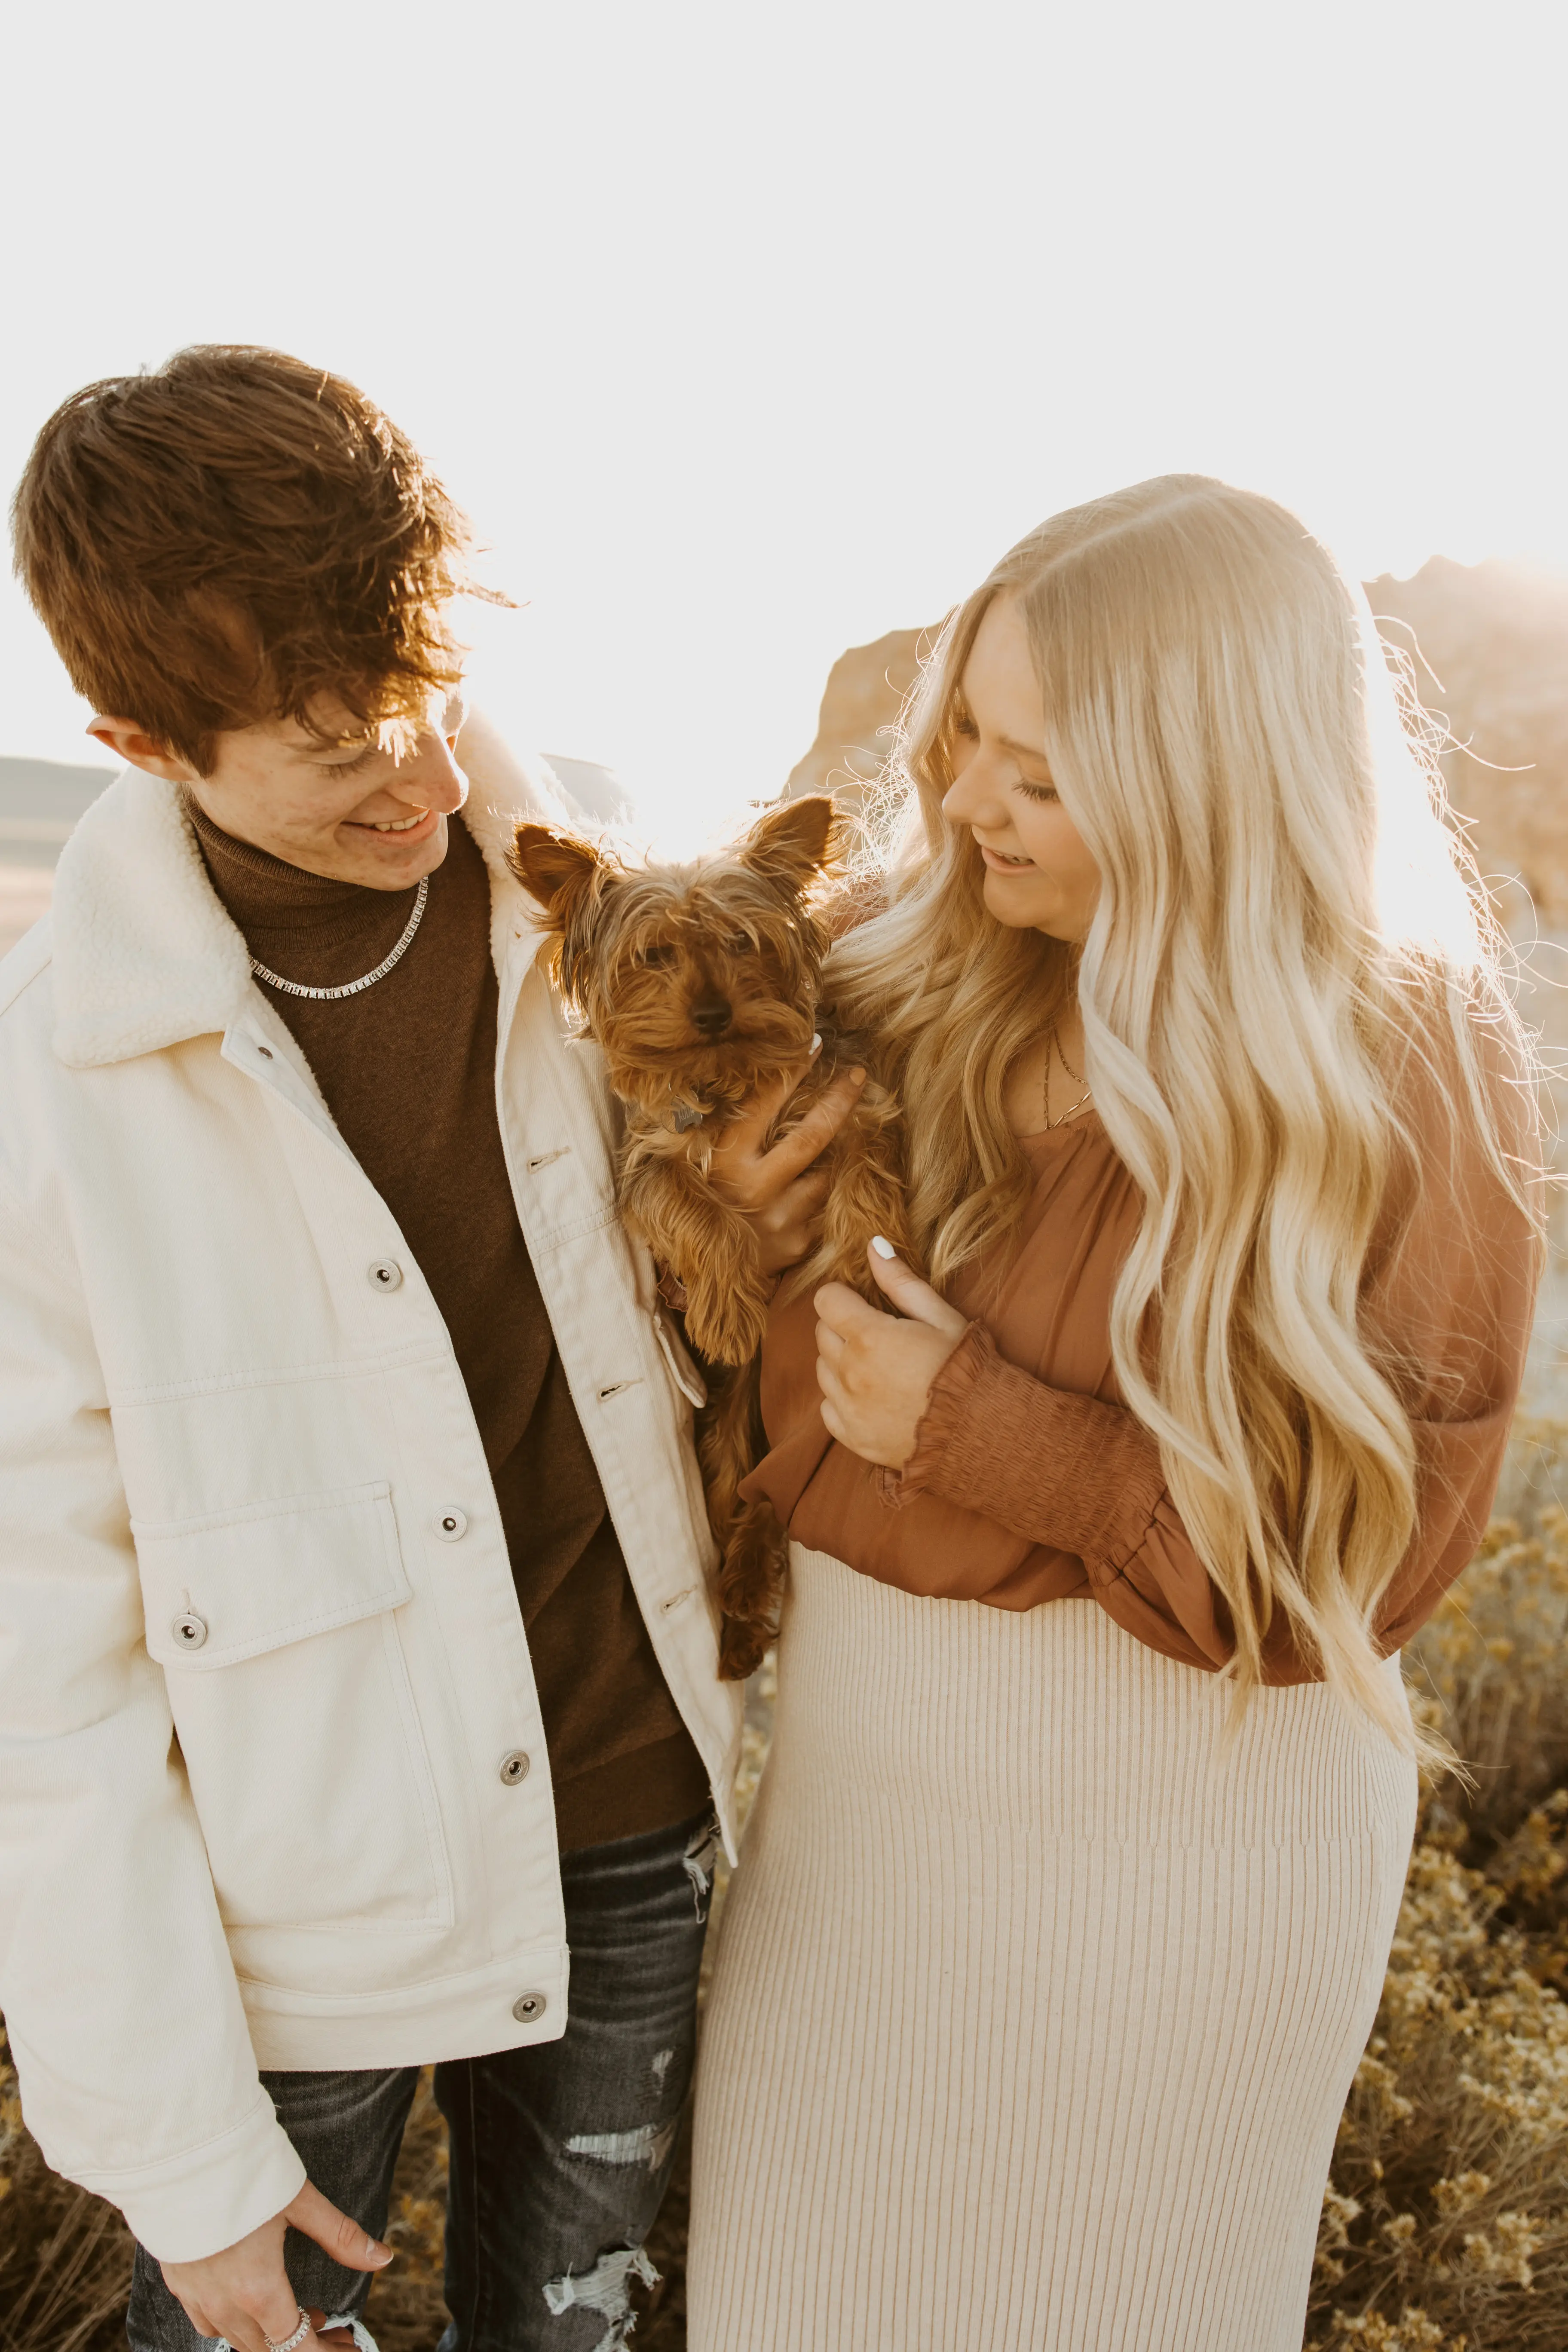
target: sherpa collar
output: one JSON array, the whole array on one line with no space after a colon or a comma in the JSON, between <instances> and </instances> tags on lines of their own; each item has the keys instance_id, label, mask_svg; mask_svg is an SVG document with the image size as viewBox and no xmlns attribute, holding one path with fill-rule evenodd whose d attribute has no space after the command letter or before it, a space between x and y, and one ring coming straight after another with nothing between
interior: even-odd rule
<instances>
[{"instance_id":1,"label":"sherpa collar","mask_svg":"<svg viewBox=\"0 0 1568 2352\"><path fill-rule=\"evenodd\" d=\"M177 786L129 768L89 808L62 852L56 875L51 925L56 1055L70 1067L101 1066L230 1028L253 985L245 941L213 890ZM498 957L508 937L544 940L542 918L504 862L516 824L524 817L560 825L571 823L548 767L506 759L504 774L482 781L473 775L463 817L483 855L491 879L492 947Z\"/></svg>"}]
</instances>

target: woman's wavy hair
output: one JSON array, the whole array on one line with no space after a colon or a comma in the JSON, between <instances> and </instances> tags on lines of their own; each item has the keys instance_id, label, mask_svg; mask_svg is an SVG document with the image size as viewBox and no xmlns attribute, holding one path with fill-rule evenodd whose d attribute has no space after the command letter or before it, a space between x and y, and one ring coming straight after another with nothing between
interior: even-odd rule
<instances>
[{"instance_id":1,"label":"woman's wavy hair","mask_svg":"<svg viewBox=\"0 0 1568 2352\"><path fill-rule=\"evenodd\" d=\"M1459 1123L1470 1121L1512 1198L1541 1226L1528 1171L1536 1127L1533 1058L1501 974L1501 940L1412 705L1407 720L1363 597L1297 519L1269 500L1198 476L1156 478L1055 517L1021 541L948 621L905 709L881 811L892 903L835 948L828 976L842 1017L880 1032L907 1108L912 1229L937 1283L982 1255L1003 1262L1032 1182L1003 1108L1007 1074L1077 982L1096 1108L1144 1204L1113 1298L1110 1343L1123 1400L1159 1441L1172 1496L1234 1623L1239 1704L1263 1678L1263 1643L1278 1611L1331 1684L1409 1749L1414 1735L1372 1639L1378 1604L1413 1537L1415 1450L1393 1366L1374 1360L1357 1322L1363 1277L1391 1201L1420 1184L1418 1148L1401 1114L1414 1055ZM990 917L969 828L947 824L959 683L984 613L1001 595L1018 599L1041 688L1052 778L1103 879L1082 952Z\"/></svg>"}]
</instances>

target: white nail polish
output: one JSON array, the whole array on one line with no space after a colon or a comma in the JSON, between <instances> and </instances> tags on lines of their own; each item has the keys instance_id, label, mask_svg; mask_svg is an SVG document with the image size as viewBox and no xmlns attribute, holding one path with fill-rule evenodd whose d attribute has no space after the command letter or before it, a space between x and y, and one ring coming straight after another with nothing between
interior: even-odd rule
<instances>
[{"instance_id":1,"label":"white nail polish","mask_svg":"<svg viewBox=\"0 0 1568 2352\"><path fill-rule=\"evenodd\" d=\"M883 1259L891 1260L897 1255L892 1244L882 1236L873 1236L870 1245Z\"/></svg>"},{"instance_id":2,"label":"white nail polish","mask_svg":"<svg viewBox=\"0 0 1568 2352\"><path fill-rule=\"evenodd\" d=\"M820 1033L814 1033L810 1051L814 1055L820 1051L822 1041Z\"/></svg>"}]
</instances>

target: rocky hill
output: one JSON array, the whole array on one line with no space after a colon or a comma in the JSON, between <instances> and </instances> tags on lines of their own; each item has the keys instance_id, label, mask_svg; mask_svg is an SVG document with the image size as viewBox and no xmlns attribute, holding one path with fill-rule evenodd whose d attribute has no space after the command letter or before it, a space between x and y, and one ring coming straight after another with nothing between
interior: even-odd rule
<instances>
[{"instance_id":1,"label":"rocky hill","mask_svg":"<svg viewBox=\"0 0 1568 2352\"><path fill-rule=\"evenodd\" d=\"M1408 582L1382 577L1365 584L1369 602L1386 641L1410 656L1415 688L1425 708L1444 717L1454 742L1442 757L1450 799L1473 824L1476 851L1489 880L1518 879L1529 892L1542 924L1554 928L1568 920L1568 582L1496 562L1467 567L1436 557Z\"/></svg>"}]
</instances>

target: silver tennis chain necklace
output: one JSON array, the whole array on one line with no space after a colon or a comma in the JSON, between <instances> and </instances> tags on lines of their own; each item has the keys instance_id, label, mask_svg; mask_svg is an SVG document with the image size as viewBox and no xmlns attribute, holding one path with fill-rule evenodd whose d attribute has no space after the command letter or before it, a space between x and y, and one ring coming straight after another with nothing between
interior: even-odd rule
<instances>
[{"instance_id":1,"label":"silver tennis chain necklace","mask_svg":"<svg viewBox=\"0 0 1568 2352\"><path fill-rule=\"evenodd\" d=\"M297 997L316 1000L335 1000L349 997L367 989L386 975L399 962L412 942L419 926L428 896L428 876L419 880L415 906L403 933L388 955L373 971L349 983L332 987L311 986L289 981L273 972L254 957L249 960L254 976L271 986Z\"/></svg>"}]
</instances>

